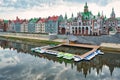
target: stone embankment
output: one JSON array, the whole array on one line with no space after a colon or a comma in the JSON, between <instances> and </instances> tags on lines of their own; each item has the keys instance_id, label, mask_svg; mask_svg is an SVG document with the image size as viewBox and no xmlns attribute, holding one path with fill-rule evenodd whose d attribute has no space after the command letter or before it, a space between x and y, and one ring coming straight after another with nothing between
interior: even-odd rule
<instances>
[{"instance_id":1,"label":"stone embankment","mask_svg":"<svg viewBox=\"0 0 120 80\"><path fill-rule=\"evenodd\" d=\"M95 36L80 36L76 38L78 38L77 41L79 43L84 43L96 45L100 45L102 43L113 43L120 44L120 33L118 33L114 35L109 35Z\"/></svg>"},{"instance_id":2,"label":"stone embankment","mask_svg":"<svg viewBox=\"0 0 120 80\"><path fill-rule=\"evenodd\" d=\"M115 52L119 53L120 51L120 44L112 43L102 43L100 46L101 50L103 50L107 52Z\"/></svg>"},{"instance_id":3,"label":"stone embankment","mask_svg":"<svg viewBox=\"0 0 120 80\"><path fill-rule=\"evenodd\" d=\"M78 43L87 44L96 45L100 46L101 49L103 49L115 51L120 51L120 45L119 47L120 43L120 33L118 33L114 35L109 35L95 36L73 36L73 34L70 38L70 36L63 35L59 35L55 36L55 39L51 41L63 42L67 42L67 39L70 39L76 41ZM8 36L13 37L26 38L33 39L46 40L50 40L50 36L45 34L44 35L42 34L33 34L19 33L8 33L0 32L0 36ZM53 35L52 39L54 37Z\"/></svg>"}]
</instances>

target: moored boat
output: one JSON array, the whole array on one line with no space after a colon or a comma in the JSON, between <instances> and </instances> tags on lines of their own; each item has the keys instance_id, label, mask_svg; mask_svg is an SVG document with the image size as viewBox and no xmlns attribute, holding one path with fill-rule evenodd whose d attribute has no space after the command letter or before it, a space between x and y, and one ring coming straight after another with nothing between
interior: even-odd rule
<instances>
[{"instance_id":1,"label":"moored boat","mask_svg":"<svg viewBox=\"0 0 120 80\"><path fill-rule=\"evenodd\" d=\"M90 54L85 57L84 60L90 60L96 56L97 54L94 52Z\"/></svg>"},{"instance_id":2,"label":"moored boat","mask_svg":"<svg viewBox=\"0 0 120 80\"><path fill-rule=\"evenodd\" d=\"M74 55L70 53L65 53L63 57L63 58L68 59L69 59L69 60L74 58Z\"/></svg>"},{"instance_id":3,"label":"moored boat","mask_svg":"<svg viewBox=\"0 0 120 80\"><path fill-rule=\"evenodd\" d=\"M54 55L57 55L59 53L56 51L50 50L46 50L46 53Z\"/></svg>"},{"instance_id":4,"label":"moored boat","mask_svg":"<svg viewBox=\"0 0 120 80\"><path fill-rule=\"evenodd\" d=\"M77 62L82 60L80 57L80 56L75 55L74 57L74 61L76 61Z\"/></svg>"}]
</instances>

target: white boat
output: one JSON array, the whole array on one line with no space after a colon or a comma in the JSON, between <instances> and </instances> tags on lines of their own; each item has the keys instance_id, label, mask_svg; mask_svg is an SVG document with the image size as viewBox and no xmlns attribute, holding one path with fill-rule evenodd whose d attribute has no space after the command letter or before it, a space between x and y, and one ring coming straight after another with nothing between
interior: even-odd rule
<instances>
[{"instance_id":1,"label":"white boat","mask_svg":"<svg viewBox=\"0 0 120 80\"><path fill-rule=\"evenodd\" d=\"M40 52L41 53L46 53L46 50L45 49L41 49Z\"/></svg>"},{"instance_id":2,"label":"white boat","mask_svg":"<svg viewBox=\"0 0 120 80\"><path fill-rule=\"evenodd\" d=\"M76 61L77 62L83 60L78 56L74 56L74 61Z\"/></svg>"},{"instance_id":3,"label":"white boat","mask_svg":"<svg viewBox=\"0 0 120 80\"><path fill-rule=\"evenodd\" d=\"M87 60L90 60L96 56L98 54L94 52L90 54L83 59Z\"/></svg>"},{"instance_id":4,"label":"white boat","mask_svg":"<svg viewBox=\"0 0 120 80\"><path fill-rule=\"evenodd\" d=\"M46 53L50 54L57 55L58 52L56 51L50 50L46 50Z\"/></svg>"},{"instance_id":5,"label":"white boat","mask_svg":"<svg viewBox=\"0 0 120 80\"><path fill-rule=\"evenodd\" d=\"M100 51L102 50L97 50L95 51L99 54L103 54L105 53Z\"/></svg>"},{"instance_id":6,"label":"white boat","mask_svg":"<svg viewBox=\"0 0 120 80\"><path fill-rule=\"evenodd\" d=\"M35 52L35 50L40 50L42 48L40 47L34 47L36 48L31 48L31 51Z\"/></svg>"}]
</instances>

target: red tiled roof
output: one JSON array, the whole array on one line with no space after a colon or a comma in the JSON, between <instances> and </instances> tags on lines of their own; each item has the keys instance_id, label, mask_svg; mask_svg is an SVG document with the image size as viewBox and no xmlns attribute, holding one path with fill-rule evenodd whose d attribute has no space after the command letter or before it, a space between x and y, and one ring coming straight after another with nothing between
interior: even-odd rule
<instances>
[{"instance_id":1,"label":"red tiled roof","mask_svg":"<svg viewBox=\"0 0 120 80\"><path fill-rule=\"evenodd\" d=\"M16 23L18 22L21 23L25 20L19 19L17 16L15 21L14 19L13 22Z\"/></svg>"},{"instance_id":2,"label":"red tiled roof","mask_svg":"<svg viewBox=\"0 0 120 80\"><path fill-rule=\"evenodd\" d=\"M60 16L51 16L53 17L49 17L48 20L57 21L59 17Z\"/></svg>"},{"instance_id":3,"label":"red tiled roof","mask_svg":"<svg viewBox=\"0 0 120 80\"><path fill-rule=\"evenodd\" d=\"M41 18L41 20L40 18L38 22L45 22L47 20L45 18Z\"/></svg>"}]
</instances>

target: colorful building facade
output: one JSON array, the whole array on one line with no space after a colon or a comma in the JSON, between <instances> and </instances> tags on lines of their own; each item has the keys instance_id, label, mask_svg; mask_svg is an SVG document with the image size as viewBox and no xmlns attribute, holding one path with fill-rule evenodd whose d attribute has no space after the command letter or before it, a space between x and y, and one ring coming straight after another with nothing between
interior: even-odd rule
<instances>
[{"instance_id":1,"label":"colorful building facade","mask_svg":"<svg viewBox=\"0 0 120 80\"><path fill-rule=\"evenodd\" d=\"M28 31L28 19L27 21L26 19L22 21L21 26L21 32L23 32L27 33Z\"/></svg>"},{"instance_id":2,"label":"colorful building facade","mask_svg":"<svg viewBox=\"0 0 120 80\"><path fill-rule=\"evenodd\" d=\"M36 26L36 33L45 33L45 23L46 19L45 18L41 18L37 21Z\"/></svg>"},{"instance_id":3,"label":"colorful building facade","mask_svg":"<svg viewBox=\"0 0 120 80\"><path fill-rule=\"evenodd\" d=\"M57 35L58 31L58 18L60 17L56 16L51 16L53 17L48 17L45 24L45 32L48 33L56 33Z\"/></svg>"},{"instance_id":4,"label":"colorful building facade","mask_svg":"<svg viewBox=\"0 0 120 80\"><path fill-rule=\"evenodd\" d=\"M116 18L116 15L113 7L110 16L110 18L106 18L103 14L103 12L101 15L99 11L98 14L99 15L93 15L91 11L89 11L87 3L86 2L84 8L83 12L78 12L76 17L72 14L71 18L67 18L67 14L66 13L64 19L62 15L58 16L50 16L47 18L33 18L29 20L23 20L16 17L16 20L0 20L0 31L18 32L37 33L50 33L61 34L63 35L68 34L80 36L93 36L106 35L114 33L120 33L120 18Z\"/></svg>"},{"instance_id":5,"label":"colorful building facade","mask_svg":"<svg viewBox=\"0 0 120 80\"><path fill-rule=\"evenodd\" d=\"M28 25L28 33L36 33L36 28L35 30L36 26L36 22L38 21L38 18L33 18L29 20Z\"/></svg>"}]
</instances>

